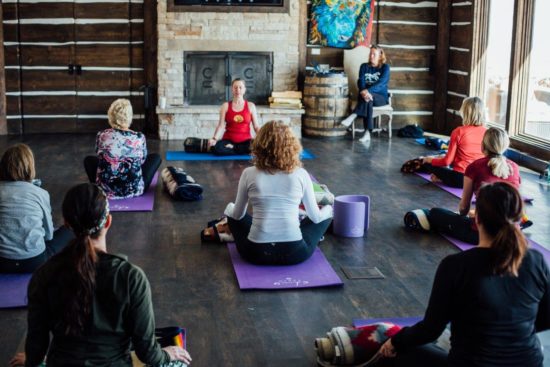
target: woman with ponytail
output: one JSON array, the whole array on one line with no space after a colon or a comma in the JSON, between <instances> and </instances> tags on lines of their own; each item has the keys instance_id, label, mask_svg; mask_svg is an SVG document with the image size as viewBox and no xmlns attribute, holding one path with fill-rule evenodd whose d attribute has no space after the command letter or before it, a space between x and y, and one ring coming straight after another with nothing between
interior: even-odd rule
<instances>
[{"instance_id":1,"label":"woman with ponytail","mask_svg":"<svg viewBox=\"0 0 550 367\"><path fill-rule=\"evenodd\" d=\"M467 167L464 176L463 191L459 207L459 213L454 212L443 208L421 209L407 213L405 220L407 226L414 227L416 216L418 224L422 221L427 224L427 228L447 234L467 243L476 244L480 238L473 219L476 212L470 210L473 195L477 195L483 185L495 182L506 182L519 190L521 179L518 165L505 157L504 152L509 148L509 138L506 132L500 128L492 127L485 132L482 142L482 150L484 157L473 162ZM522 228L529 226L532 222L523 220L521 224Z\"/></svg>"},{"instance_id":2,"label":"woman with ponytail","mask_svg":"<svg viewBox=\"0 0 550 367\"><path fill-rule=\"evenodd\" d=\"M524 209L522 199L515 187L503 182L497 182L482 187L478 194L475 221L479 230L479 242L477 247L445 258L438 267L424 319L412 327L406 327L382 346L380 353L386 357L396 357L385 361L390 365L412 367L419 366L475 366L479 367L502 366L543 367L543 355L541 345L536 333L550 328L550 272L543 256L535 250L528 248L527 241L518 226ZM443 332L449 322L451 330L451 347L448 353L431 343Z\"/></svg>"},{"instance_id":3,"label":"woman with ponytail","mask_svg":"<svg viewBox=\"0 0 550 367\"><path fill-rule=\"evenodd\" d=\"M62 251L35 272L29 285L28 296L28 330L24 354L19 354L12 359L11 365L39 366L47 355L47 366L132 366L130 347L134 348L139 359L148 365L159 366L174 360L190 363L190 355L181 347L168 347L161 349L155 338L155 326L149 282L141 269L127 261L126 257L108 254L106 244L106 235L112 223L106 194L95 184L82 184L69 189L62 206L64 220L77 237Z\"/></svg>"}]
</instances>

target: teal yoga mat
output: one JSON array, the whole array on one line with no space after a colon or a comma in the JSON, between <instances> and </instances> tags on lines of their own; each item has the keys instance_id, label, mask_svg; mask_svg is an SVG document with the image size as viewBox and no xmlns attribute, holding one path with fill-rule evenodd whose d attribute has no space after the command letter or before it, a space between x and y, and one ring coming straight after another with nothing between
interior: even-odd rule
<instances>
[{"instance_id":1,"label":"teal yoga mat","mask_svg":"<svg viewBox=\"0 0 550 367\"><path fill-rule=\"evenodd\" d=\"M248 155L235 155L221 156L215 155L211 153L187 153L183 151L167 151L166 154L166 161L215 161L219 160L223 161L240 160L250 160L252 156ZM313 159L316 157L312 153L304 149L301 155L301 159L305 160L308 159Z\"/></svg>"}]
</instances>

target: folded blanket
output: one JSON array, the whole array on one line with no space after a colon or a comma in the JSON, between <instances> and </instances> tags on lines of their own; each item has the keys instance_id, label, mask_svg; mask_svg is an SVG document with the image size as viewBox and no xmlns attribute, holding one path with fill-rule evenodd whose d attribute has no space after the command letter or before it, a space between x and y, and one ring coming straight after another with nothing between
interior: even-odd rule
<instances>
[{"instance_id":1,"label":"folded blanket","mask_svg":"<svg viewBox=\"0 0 550 367\"><path fill-rule=\"evenodd\" d=\"M196 201L202 199L203 188L198 184L197 184L193 178L186 173L183 169L170 166L162 170L161 175L165 188L174 199L186 201Z\"/></svg>"}]
</instances>

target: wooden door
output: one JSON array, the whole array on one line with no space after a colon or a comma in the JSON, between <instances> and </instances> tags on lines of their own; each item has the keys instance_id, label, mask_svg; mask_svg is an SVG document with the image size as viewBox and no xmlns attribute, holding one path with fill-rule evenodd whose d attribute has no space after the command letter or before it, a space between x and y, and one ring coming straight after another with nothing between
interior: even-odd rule
<instances>
[{"instance_id":1,"label":"wooden door","mask_svg":"<svg viewBox=\"0 0 550 367\"><path fill-rule=\"evenodd\" d=\"M109 2L77 1L63 1L57 2L40 1L29 3L3 2L6 62L7 106L8 129L10 133L75 132L94 132L107 127L107 109L115 98L130 98L134 108L134 129L141 130L144 125L144 113L143 90L139 88L144 84L143 61L143 3L119 0Z\"/></svg>"}]
</instances>

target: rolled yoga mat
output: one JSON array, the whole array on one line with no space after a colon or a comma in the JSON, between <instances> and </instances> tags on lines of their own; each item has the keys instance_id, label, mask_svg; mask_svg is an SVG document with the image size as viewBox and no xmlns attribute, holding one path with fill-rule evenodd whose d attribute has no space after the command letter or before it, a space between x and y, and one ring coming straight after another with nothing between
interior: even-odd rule
<instances>
[{"instance_id":1,"label":"rolled yoga mat","mask_svg":"<svg viewBox=\"0 0 550 367\"><path fill-rule=\"evenodd\" d=\"M365 326L371 324L383 322L387 322L392 323L396 325L404 327L407 326L411 326L423 319L419 316L417 317L405 317L383 318L361 319L353 319L352 324L354 327L358 327Z\"/></svg>"},{"instance_id":2,"label":"rolled yoga mat","mask_svg":"<svg viewBox=\"0 0 550 367\"><path fill-rule=\"evenodd\" d=\"M0 273L0 308L6 308L23 307L27 306L28 299L27 298L27 290L32 274L28 273L20 274L4 274Z\"/></svg>"},{"instance_id":3,"label":"rolled yoga mat","mask_svg":"<svg viewBox=\"0 0 550 367\"><path fill-rule=\"evenodd\" d=\"M215 161L222 160L220 161L243 160L250 160L252 155L227 155L225 156L215 155L211 153L187 153L183 151L167 151L166 154L166 161ZM314 159L315 157L312 153L305 149L301 153L301 159L305 160L308 159Z\"/></svg>"},{"instance_id":4,"label":"rolled yoga mat","mask_svg":"<svg viewBox=\"0 0 550 367\"><path fill-rule=\"evenodd\" d=\"M462 188L456 188L445 185L443 183L439 182L432 182L430 177L430 173L427 173L415 172L416 175L446 191L459 198L463 197L462 196L463 190ZM522 195L524 202L530 203L535 199L528 197Z\"/></svg>"},{"instance_id":5,"label":"rolled yoga mat","mask_svg":"<svg viewBox=\"0 0 550 367\"><path fill-rule=\"evenodd\" d=\"M150 185L146 192L141 196L125 199L119 199L117 200L109 199L109 207L111 212L121 212L144 211L152 211L154 206L155 192L158 181L159 172L156 172Z\"/></svg>"},{"instance_id":6,"label":"rolled yoga mat","mask_svg":"<svg viewBox=\"0 0 550 367\"><path fill-rule=\"evenodd\" d=\"M546 261L550 267L550 251L541 245L531 239L527 239L529 244L530 248L534 249L538 251L542 254ZM448 235L440 233L442 236L458 248L463 251L468 250L477 246L470 244L466 243Z\"/></svg>"},{"instance_id":7,"label":"rolled yoga mat","mask_svg":"<svg viewBox=\"0 0 550 367\"><path fill-rule=\"evenodd\" d=\"M300 264L284 266L256 265L247 262L240 256L234 243L227 243L228 248L233 266L236 274L240 289L264 289L271 290L322 287L343 285L343 283L319 248L316 249L311 258Z\"/></svg>"}]
</instances>

